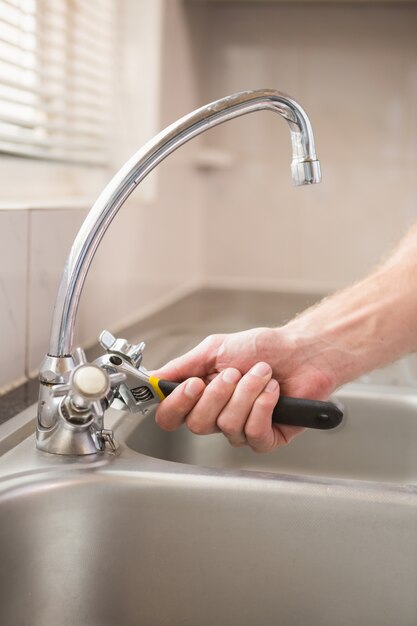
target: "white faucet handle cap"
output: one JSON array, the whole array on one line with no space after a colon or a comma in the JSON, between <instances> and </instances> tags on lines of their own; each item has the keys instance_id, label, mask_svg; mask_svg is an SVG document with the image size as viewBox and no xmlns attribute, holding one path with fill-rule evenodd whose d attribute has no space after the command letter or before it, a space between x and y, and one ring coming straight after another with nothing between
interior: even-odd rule
<instances>
[{"instance_id":1,"label":"white faucet handle cap","mask_svg":"<svg viewBox=\"0 0 417 626\"><path fill-rule=\"evenodd\" d=\"M110 384L109 378L106 372L96 365L87 364L82 366L75 370L72 379L72 384L75 392L88 399L99 399L105 396L109 390Z\"/></svg>"}]
</instances>

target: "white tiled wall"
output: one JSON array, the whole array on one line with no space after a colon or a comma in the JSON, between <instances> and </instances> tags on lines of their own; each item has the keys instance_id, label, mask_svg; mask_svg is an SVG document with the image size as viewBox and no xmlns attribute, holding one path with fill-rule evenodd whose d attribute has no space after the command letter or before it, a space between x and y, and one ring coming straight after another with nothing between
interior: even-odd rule
<instances>
[{"instance_id":1,"label":"white tiled wall","mask_svg":"<svg viewBox=\"0 0 417 626\"><path fill-rule=\"evenodd\" d=\"M29 257L28 310L27 365L28 373L39 368L40 360L47 350L52 314L56 295L65 261L70 250L72 242L86 214L85 210L68 209L66 210L49 209L29 211L30 230Z\"/></svg>"},{"instance_id":2,"label":"white tiled wall","mask_svg":"<svg viewBox=\"0 0 417 626\"><path fill-rule=\"evenodd\" d=\"M28 215L26 211L14 212L0 212L0 352L0 387L17 380L22 380L25 373L26 330L27 288L27 279L28 261L27 257L28 245Z\"/></svg>"}]
</instances>

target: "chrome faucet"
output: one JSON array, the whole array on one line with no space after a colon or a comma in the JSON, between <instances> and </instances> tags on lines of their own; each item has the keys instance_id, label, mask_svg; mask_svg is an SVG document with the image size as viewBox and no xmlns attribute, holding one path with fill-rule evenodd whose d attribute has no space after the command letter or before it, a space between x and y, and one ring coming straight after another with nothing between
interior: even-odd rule
<instances>
[{"instance_id":1,"label":"chrome faucet","mask_svg":"<svg viewBox=\"0 0 417 626\"><path fill-rule=\"evenodd\" d=\"M298 186L319 183L321 178L320 165L315 153L314 138L310 122L302 107L291 98L275 90L257 90L238 93L213 102L185 116L165 129L132 156L105 188L89 212L75 239L64 269L55 304L48 353L41 365L37 436L37 448L51 453L80 455L96 453L114 445L112 433L103 428L104 410L116 400L127 409L134 410L136 405L128 400L123 392L127 379L134 379L136 370L141 384L129 389L135 393L127 394L130 399L141 396L140 411L151 400L149 394L158 389L141 366L143 343L133 347L124 340L114 338L106 331L101 337L101 344L108 353L90 365L81 349L73 350L73 335L80 296L91 262L105 232L118 211L139 183L166 157L186 142L207 130L229 120L255 111L270 110L282 116L289 124L292 146L292 159L291 168L293 183Z\"/></svg>"}]
</instances>

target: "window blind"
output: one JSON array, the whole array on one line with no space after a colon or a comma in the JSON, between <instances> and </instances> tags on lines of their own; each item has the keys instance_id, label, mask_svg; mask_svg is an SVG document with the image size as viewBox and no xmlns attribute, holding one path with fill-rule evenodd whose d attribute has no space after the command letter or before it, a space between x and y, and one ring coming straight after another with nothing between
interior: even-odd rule
<instances>
[{"instance_id":1,"label":"window blind","mask_svg":"<svg viewBox=\"0 0 417 626\"><path fill-rule=\"evenodd\" d=\"M108 137L111 108L114 47L115 0L0 0L0 153L86 164L103 164L107 161Z\"/></svg>"}]
</instances>

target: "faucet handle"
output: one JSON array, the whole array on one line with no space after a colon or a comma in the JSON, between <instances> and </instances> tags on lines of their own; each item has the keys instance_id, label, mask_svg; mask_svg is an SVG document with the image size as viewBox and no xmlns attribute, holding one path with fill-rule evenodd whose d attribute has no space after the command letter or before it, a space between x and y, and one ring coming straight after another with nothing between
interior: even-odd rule
<instances>
[{"instance_id":1,"label":"faucet handle","mask_svg":"<svg viewBox=\"0 0 417 626\"><path fill-rule=\"evenodd\" d=\"M106 351L118 354L128 359L134 367L138 368L140 365L142 360L143 352L146 346L144 342L140 342L139 344L130 344L126 339L114 337L109 331L105 330L100 335L99 340L100 344Z\"/></svg>"},{"instance_id":2,"label":"faucet handle","mask_svg":"<svg viewBox=\"0 0 417 626\"><path fill-rule=\"evenodd\" d=\"M76 366L71 372L68 383L57 385L52 388L52 395L56 397L65 396L64 403L70 416L77 417L78 414L91 414L102 415L103 411L101 405L101 401L107 397L111 389L117 386L126 379L126 375L120 372L114 373L109 373L101 367L87 361L85 353L81 348L77 348L73 356Z\"/></svg>"}]
</instances>

